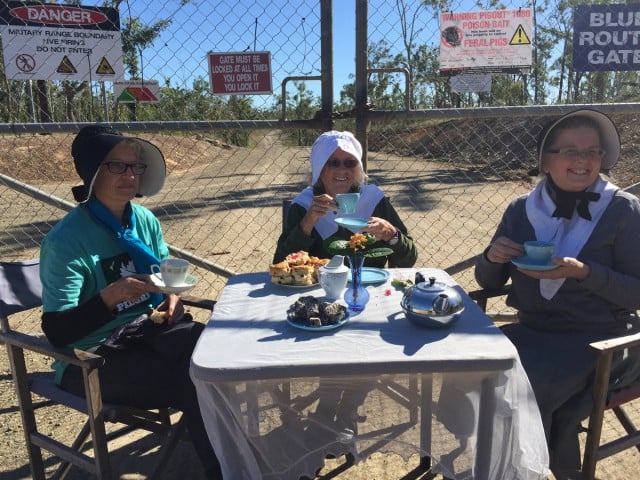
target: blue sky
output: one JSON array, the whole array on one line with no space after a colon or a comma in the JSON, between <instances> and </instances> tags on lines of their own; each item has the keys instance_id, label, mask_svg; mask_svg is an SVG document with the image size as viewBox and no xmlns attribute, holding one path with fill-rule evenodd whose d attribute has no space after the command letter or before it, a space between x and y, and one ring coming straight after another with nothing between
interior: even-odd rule
<instances>
[{"instance_id":1,"label":"blue sky","mask_svg":"<svg viewBox=\"0 0 640 480\"><path fill-rule=\"evenodd\" d=\"M148 22L156 21L160 18L172 18L173 24L155 44L142 52L142 64L145 78L163 83L165 78L170 78L173 86L190 88L194 78L202 76L208 79L206 56L208 50L218 52L252 50L272 52L273 90L276 95L281 91L280 82L284 76L320 75L319 41L320 27L319 19L320 9L317 0L307 0L299 3L296 13L286 18L282 15L275 15L271 18L264 14L266 10L258 5L238 5L238 9L231 8L231 2L196 1L172 12L167 8L149 11L147 3L136 0L130 0L131 15L140 17ZM342 86L350 81L349 76L355 69L355 0L337 0L333 2L334 64L334 96L337 100ZM291 10L292 0L272 0L267 4L274 10ZM320 81L309 81L307 87L315 92L320 92ZM121 22L130 15L125 3L121 9ZM258 18L259 22L256 37L255 22ZM243 8L242 15L237 16L237 10ZM287 51L292 51L291 55L283 55ZM308 57L304 51L312 53Z\"/></svg>"}]
</instances>

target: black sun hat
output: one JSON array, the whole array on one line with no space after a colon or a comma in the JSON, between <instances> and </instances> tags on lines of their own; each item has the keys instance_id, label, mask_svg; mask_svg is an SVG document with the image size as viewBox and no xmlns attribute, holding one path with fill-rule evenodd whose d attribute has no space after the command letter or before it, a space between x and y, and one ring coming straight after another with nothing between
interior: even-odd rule
<instances>
[{"instance_id":1,"label":"black sun hat","mask_svg":"<svg viewBox=\"0 0 640 480\"><path fill-rule=\"evenodd\" d=\"M110 151L121 142L125 140L134 141L139 145L141 150L140 161L146 164L147 168L140 178L137 196L150 196L158 193L163 186L166 174L166 166L164 158L159 148L147 141L139 138L125 136L109 127L98 125L90 125L82 128L76 136L72 144L71 151L74 161L75 168L84 184L71 188L75 199L79 203L85 203L91 196L94 182L100 166Z\"/></svg>"}]
</instances>

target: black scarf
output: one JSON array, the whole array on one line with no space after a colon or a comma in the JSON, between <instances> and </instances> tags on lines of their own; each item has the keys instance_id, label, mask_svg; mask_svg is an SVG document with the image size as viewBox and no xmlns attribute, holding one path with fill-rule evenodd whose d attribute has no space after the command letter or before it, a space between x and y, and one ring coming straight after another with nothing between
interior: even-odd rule
<instances>
[{"instance_id":1,"label":"black scarf","mask_svg":"<svg viewBox=\"0 0 640 480\"><path fill-rule=\"evenodd\" d=\"M555 204L556 208L552 215L554 217L563 217L569 219L573 216L574 209L579 216L587 220L593 220L589 211L589 202L593 201L597 201L601 198L599 193L591 192L585 190L578 192L570 192L560 189L553 181L550 175L547 175L547 190Z\"/></svg>"}]
</instances>

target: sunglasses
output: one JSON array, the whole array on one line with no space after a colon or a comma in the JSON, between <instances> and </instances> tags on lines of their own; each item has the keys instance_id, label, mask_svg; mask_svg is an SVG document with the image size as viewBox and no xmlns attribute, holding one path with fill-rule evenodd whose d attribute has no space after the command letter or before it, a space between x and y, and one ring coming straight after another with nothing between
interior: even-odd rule
<instances>
[{"instance_id":1,"label":"sunglasses","mask_svg":"<svg viewBox=\"0 0 640 480\"><path fill-rule=\"evenodd\" d=\"M143 163L136 163L130 164L122 162L113 161L111 162L106 162L102 165L105 165L110 173L115 174L121 174L125 173L129 168L132 174L137 176L141 175L146 171L147 165Z\"/></svg>"},{"instance_id":2,"label":"sunglasses","mask_svg":"<svg viewBox=\"0 0 640 480\"><path fill-rule=\"evenodd\" d=\"M336 169L341 167L351 169L357 166L359 161L352 159L346 159L343 161L333 158L329 158L326 163L326 166L331 169Z\"/></svg>"}]
</instances>

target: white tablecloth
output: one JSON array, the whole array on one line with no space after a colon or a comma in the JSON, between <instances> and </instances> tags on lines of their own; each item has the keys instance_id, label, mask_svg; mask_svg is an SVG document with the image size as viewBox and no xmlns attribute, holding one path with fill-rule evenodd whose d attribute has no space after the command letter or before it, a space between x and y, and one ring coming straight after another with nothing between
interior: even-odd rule
<instances>
[{"instance_id":1,"label":"white tablecloth","mask_svg":"<svg viewBox=\"0 0 640 480\"><path fill-rule=\"evenodd\" d=\"M301 295L323 296L321 288L299 289L271 284L268 273L239 274L229 280L194 351L191 370L209 437L220 459L226 479L280 479L295 480L304 475L312 478L327 454L351 453L360 461L374 451L399 453L407 460L412 453L430 457L435 470L453 479L545 479L549 471L545 438L533 393L513 346L492 322L460 288L466 306L455 324L445 329L430 329L413 325L406 319L399 305L403 294L387 284L367 287L372 297L363 313L353 314L346 326L326 333L301 331L286 323L286 309ZM455 286L455 282L442 270L419 269L423 274ZM390 270L391 278L413 278L415 269Z\"/></svg>"}]
</instances>

